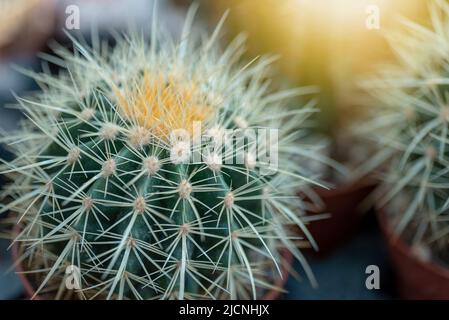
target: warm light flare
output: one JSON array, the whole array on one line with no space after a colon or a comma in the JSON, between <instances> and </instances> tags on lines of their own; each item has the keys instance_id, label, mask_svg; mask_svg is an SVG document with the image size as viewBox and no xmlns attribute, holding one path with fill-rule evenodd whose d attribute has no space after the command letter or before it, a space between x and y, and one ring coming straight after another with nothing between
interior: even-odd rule
<instances>
[{"instance_id":1,"label":"warm light flare","mask_svg":"<svg viewBox=\"0 0 449 320\"><path fill-rule=\"evenodd\" d=\"M218 2L220 11L231 8L228 24L231 34L235 35L241 32L248 34L250 55L263 54L276 54L280 56L278 64L283 76L287 76L294 83L301 85L317 85L321 88L320 107L323 111L319 116L325 118L322 122L323 129L341 125L342 119L354 119L354 115L361 110L353 107L357 77L374 71L380 63L390 61L394 57L383 34L402 26L400 16L421 21L427 14L427 0L251 0L227 0ZM374 9L378 14L379 27L370 25ZM346 111L350 116L342 116Z\"/></svg>"}]
</instances>

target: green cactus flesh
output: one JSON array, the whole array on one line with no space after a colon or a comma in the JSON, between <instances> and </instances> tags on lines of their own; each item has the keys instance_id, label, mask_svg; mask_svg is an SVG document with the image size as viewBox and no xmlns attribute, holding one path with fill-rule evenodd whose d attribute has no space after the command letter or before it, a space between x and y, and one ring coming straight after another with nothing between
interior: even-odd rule
<instances>
[{"instance_id":1,"label":"green cactus flesh","mask_svg":"<svg viewBox=\"0 0 449 320\"><path fill-rule=\"evenodd\" d=\"M17 158L2 165L2 173L13 180L2 193L14 199L0 209L0 213L12 211L23 229L16 237L29 270L36 273L36 294L53 292L58 299L74 288L66 285L71 276L66 266L78 268L80 281L76 294L81 298L141 299L256 298L273 287L274 279L281 277L283 260L281 247L291 252L300 262L310 280L315 281L296 244L297 238L288 234L288 224L298 225L308 235L302 215L307 205L296 194L302 190L309 193L313 177L301 160L323 161L315 149L296 143L307 132L300 127L314 110L311 104L291 112L284 102L303 91L297 90L269 93L265 80L267 59L239 69L236 64L242 43L240 37L222 53L210 39L199 46L192 34L179 46L166 39L160 39L156 32L149 47L134 35L119 41L115 49L85 48L75 41L76 54L61 49L57 52L66 63L66 71L56 76L47 73L31 74L43 89L36 97L17 99L28 117L17 133L1 138ZM261 155L268 150L254 148L254 140L246 129L279 129L276 170L270 174L264 174L264 169L274 169ZM191 138L195 122L201 122L201 135L211 138L196 145L186 142L185 135ZM236 131L242 136L243 145L237 145ZM184 129L184 136L172 134L179 129ZM210 144L223 138L224 144ZM201 158L192 157L198 150Z\"/></svg>"},{"instance_id":2,"label":"green cactus flesh","mask_svg":"<svg viewBox=\"0 0 449 320\"><path fill-rule=\"evenodd\" d=\"M259 214L261 205L262 189L257 187L261 182L255 174L250 174L242 169L224 169L219 172L213 171L203 164L174 164L170 162L169 152L163 146L149 145L134 151L117 136L114 140L94 139L83 139L82 136L97 132L97 126L91 122L108 123L99 113L90 119L67 130L72 140L81 142L79 146L67 152L55 142L43 153L42 158L67 157L68 166L62 171L57 167L45 169L52 176L55 202L48 202L43 209L44 221L51 226L63 224L71 227L75 238L80 237L92 245L91 249L94 257L100 257L110 250L115 250L114 255L107 255L107 259L94 259L86 252L79 257L83 266L97 265L136 277L147 277L151 284L145 292L145 298L159 295L157 288L168 287L173 274L179 272L179 264L193 259L197 265L195 272L203 273L220 261L224 266L241 265L243 255L239 255L240 245L234 250L225 250L223 246L232 245L222 241L231 241L243 230L266 224L272 220L269 215L263 217ZM200 286L186 271L184 291L197 292ZM221 272L206 271L208 281L199 281L205 287L209 287ZM249 191L242 199L235 199L232 190L244 187ZM63 127L69 127L70 122L77 123L77 117L65 117ZM64 250L66 243L58 243L55 254L59 255ZM238 206L240 213L233 215L225 211L234 206ZM259 247L264 244L262 239L247 242ZM50 227L44 236L52 236L56 231ZM140 247L139 242L153 244L151 248ZM130 286L125 285L125 295L129 295ZM167 274L158 272L163 264ZM144 252L136 255L136 250ZM118 240L114 235L121 235Z\"/></svg>"}]
</instances>

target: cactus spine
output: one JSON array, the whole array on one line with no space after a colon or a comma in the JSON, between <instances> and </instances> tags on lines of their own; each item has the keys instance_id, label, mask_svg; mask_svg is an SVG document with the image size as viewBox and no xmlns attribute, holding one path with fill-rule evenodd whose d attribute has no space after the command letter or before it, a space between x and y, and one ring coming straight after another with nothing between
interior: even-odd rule
<instances>
[{"instance_id":1,"label":"cactus spine","mask_svg":"<svg viewBox=\"0 0 449 320\"><path fill-rule=\"evenodd\" d=\"M73 38L76 49L74 54L59 48L54 49L60 58L51 59L64 65L65 70L56 76L44 73L32 74L43 90L34 97L17 99L28 118L18 133L2 138L16 156L15 161L3 163L3 173L14 180L3 193L14 198L0 212L14 211L22 229L16 240L21 246L28 269L37 271L40 276L36 294L52 291L59 298L66 294L66 266L75 266L79 272L81 289L76 291L80 298L139 299L256 298L272 287L271 279L279 277L282 262L281 247L287 248L302 264L312 282L313 276L286 227L289 223L299 225L307 234L301 214L307 205L295 195L300 190L309 191L314 179L301 164L301 158L321 159L313 148L294 144L307 130L299 130L313 110L313 102L296 111L286 109L285 100L301 93L299 89L269 94L266 80L268 59L237 68L243 42L240 36L222 53L215 44L218 30L205 41L191 31L193 8L188 15L181 42L174 42L154 24L150 46L135 33L123 37L113 49L95 43L90 49ZM263 148L257 148L247 129L281 129L279 135ZM262 157L272 145L276 146L276 164ZM191 142L198 122L202 139L198 146ZM229 151L228 147L235 145L235 132L242 135L243 144Z\"/></svg>"}]
</instances>

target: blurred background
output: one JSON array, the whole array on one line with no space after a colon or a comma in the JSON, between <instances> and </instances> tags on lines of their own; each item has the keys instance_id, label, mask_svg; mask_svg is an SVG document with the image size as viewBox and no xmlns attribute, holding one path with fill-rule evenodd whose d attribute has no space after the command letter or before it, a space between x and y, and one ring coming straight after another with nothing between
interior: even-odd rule
<instances>
[{"instance_id":1,"label":"blurred background","mask_svg":"<svg viewBox=\"0 0 449 320\"><path fill-rule=\"evenodd\" d=\"M427 0L200 0L200 11L197 17L198 28L211 29L229 8L229 15L224 26L222 41L224 45L243 32L248 37L247 59L266 54L276 55L274 87L312 85L320 87L318 97L320 112L317 116L316 135L328 139L327 155L346 165L349 170L338 173L331 171L325 175L336 186L352 183L353 178L349 172L370 156L369 147L359 143L348 128L364 116L363 102L365 98L357 87L357 79L375 70L378 65L394 60L394 53L390 51L384 35L386 31L401 27L401 16L427 24ZM80 29L68 32L82 35L89 41L91 30L97 30L113 43L110 30L124 30L130 27L150 31L153 0L0 0L0 131L9 132L15 128L22 115L14 109L14 94L24 95L39 88L18 69L40 70L44 67L38 58L49 53L54 42L70 47L70 42L63 31L74 6L80 10ZM318 289L311 288L306 281L298 281L293 276L288 280L286 299L380 299L395 298L394 278L375 217L368 213L363 216L357 225L339 245L323 255L309 254L309 259L320 285ZM20 281L14 273L7 240L0 240L0 299L23 298L23 291ZM192 1L186 0L158 0L158 19L175 37L179 35L186 11ZM371 264L379 265L381 272L381 290L368 290L365 285L365 267ZM4 150L0 149L3 158L7 157ZM54 72L55 66L48 66Z\"/></svg>"},{"instance_id":2,"label":"blurred background","mask_svg":"<svg viewBox=\"0 0 449 320\"><path fill-rule=\"evenodd\" d=\"M351 125L364 117L363 99L357 87L358 79L365 76L376 69L380 64L390 62L395 56L390 50L384 34L401 27L401 19L408 18L426 25L428 0L281 0L218 0L205 2L216 12L216 17L211 19L212 25L226 10L230 9L227 32L228 41L243 31L248 37L248 57L266 54L278 55L277 65L279 72L279 81L286 81L295 86L316 85L320 87L319 106L321 112L317 114L318 132L329 139L330 145L328 155L351 168L357 167L369 150L360 153L357 137L350 136ZM328 177L336 183L346 183L349 177L343 177L333 172L329 172Z\"/></svg>"}]
</instances>

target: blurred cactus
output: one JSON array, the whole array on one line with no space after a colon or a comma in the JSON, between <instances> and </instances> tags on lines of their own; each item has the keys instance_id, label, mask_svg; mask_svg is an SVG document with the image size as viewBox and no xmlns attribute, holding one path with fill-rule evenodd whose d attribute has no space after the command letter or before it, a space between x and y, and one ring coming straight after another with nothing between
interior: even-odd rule
<instances>
[{"instance_id":1,"label":"blurred cactus","mask_svg":"<svg viewBox=\"0 0 449 320\"><path fill-rule=\"evenodd\" d=\"M14 199L2 207L1 212L13 211L22 230L15 240L21 246L23 263L28 271L40 275L36 294L52 292L57 299L66 295L67 266L75 266L80 272L81 290L76 291L80 298L136 299L259 298L267 290L273 289L273 279L279 277L283 261L282 250L290 251L302 264L308 277L314 282L313 276L298 248L298 239L289 235L287 225L296 224L308 235L302 216L308 205L295 195L301 190L307 194L318 177L312 176L303 165L304 160L325 161L310 147L296 143L307 131L305 121L314 110L312 102L291 112L286 106L287 99L310 91L298 89L272 93L267 92L266 72L269 62L265 58L239 69L237 62L242 52L242 37L237 37L223 53L215 44L220 27L209 38L196 36L191 27L194 11L193 7L187 17L181 41L175 42L153 21L151 46L136 34L125 35L113 49L95 40L91 49L74 39L75 54L56 47L57 56L49 59L66 68L57 75L29 73L40 85L43 91L30 98L17 98L28 118L18 133L5 135L2 140L17 157L11 162L4 161L2 172L13 181L3 192L3 196ZM264 142L258 130L254 139L249 133L259 129L279 129L279 134ZM201 139L199 145L194 144L195 124L201 124ZM265 158L268 151L275 153L275 161ZM243 144L234 146L241 135Z\"/></svg>"},{"instance_id":2,"label":"blurred cactus","mask_svg":"<svg viewBox=\"0 0 449 320\"><path fill-rule=\"evenodd\" d=\"M220 13L224 10L230 8L230 16L227 26L231 35L243 32L248 34L249 53L253 55L270 53L280 55L276 65L284 76L277 81L289 80L296 85L317 85L320 89L318 107L322 111L316 114L318 132L330 138L331 145L328 154L333 158L350 167L357 167L361 160L360 151L364 154L370 153L369 147L358 142L358 137L351 135L349 128L365 116L366 111L363 107L364 94L358 90L358 77L368 74L374 71L379 62L391 61L392 55L382 34L384 30L397 26L397 16L419 17L425 19L426 13L425 6L426 0L399 0L395 1L373 0L343 0L339 1L319 0L287 0L283 1L269 0L221 0L208 2ZM380 29L369 29L366 24L371 12L367 9L374 6L378 8ZM343 178L338 175L329 179L334 180ZM352 175L345 175L344 179L351 178Z\"/></svg>"},{"instance_id":3,"label":"blurred cactus","mask_svg":"<svg viewBox=\"0 0 449 320\"><path fill-rule=\"evenodd\" d=\"M384 67L375 78L363 84L375 99L371 109L372 115L370 121L361 125L357 132L378 143L379 149L378 155L367 161L374 165L381 166L386 174L382 174L383 184L376 195L380 206L388 205L388 212L397 234L403 236L412 243L433 250L435 254L447 255L449 230L449 195L448 191L449 138L448 133L449 111L448 91L449 49L449 6L447 2L438 0L431 4L432 29L409 21L404 21L404 30L388 35L399 61L397 65Z\"/></svg>"}]
</instances>

